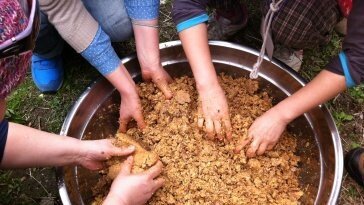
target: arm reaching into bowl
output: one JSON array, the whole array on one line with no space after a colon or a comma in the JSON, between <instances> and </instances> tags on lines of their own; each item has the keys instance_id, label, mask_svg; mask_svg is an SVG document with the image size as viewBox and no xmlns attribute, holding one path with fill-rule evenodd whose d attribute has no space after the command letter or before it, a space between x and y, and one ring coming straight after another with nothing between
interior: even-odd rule
<instances>
[{"instance_id":1,"label":"arm reaching into bowl","mask_svg":"<svg viewBox=\"0 0 364 205\"><path fill-rule=\"evenodd\" d=\"M253 157L257 155L262 155L267 150L271 150L275 146L286 127L287 124L302 114L334 97L345 89L345 77L326 70L323 70L320 74L304 87L291 96L276 105L254 121L248 132L248 138L241 141L236 148L235 152L240 152L244 147L250 143L247 153L247 157Z\"/></svg>"},{"instance_id":2,"label":"arm reaching into bowl","mask_svg":"<svg viewBox=\"0 0 364 205\"><path fill-rule=\"evenodd\" d=\"M158 23L158 19L146 20L139 20L133 19L133 27L136 43L137 54L139 62L141 67L142 75L144 81L152 81L163 93L168 100L172 97L172 93L169 88L168 84L172 82L172 79L166 71L162 67L160 59L159 46Z\"/></svg>"},{"instance_id":3,"label":"arm reaching into bowl","mask_svg":"<svg viewBox=\"0 0 364 205\"><path fill-rule=\"evenodd\" d=\"M2 136L1 141L5 140L5 145L2 160L0 166L2 168L19 168L38 167L53 166L76 165L80 165L91 170L97 170L102 168L104 161L114 156L126 156L134 152L135 148L131 146L127 148L119 148L112 145L111 140L88 140L82 141L74 138L61 136L54 134L41 131L36 129L13 123L8 123L6 136ZM2 124L7 122L4 120Z\"/></svg>"},{"instance_id":4,"label":"arm reaching into bowl","mask_svg":"<svg viewBox=\"0 0 364 205\"><path fill-rule=\"evenodd\" d=\"M140 99L136 89L135 83L131 77L123 64L120 64L119 68L118 68L113 72L105 76L117 89L121 96L121 102L119 112L120 112L119 119L119 131L126 132L128 123L133 117L137 123L139 128L144 128L145 124L144 119L142 113L142 109Z\"/></svg>"},{"instance_id":5,"label":"arm reaching into bowl","mask_svg":"<svg viewBox=\"0 0 364 205\"><path fill-rule=\"evenodd\" d=\"M137 1L129 0L125 0L125 8L128 15L119 15L115 14L112 19L103 20L102 16L100 17L98 12L92 13L93 10L97 10L97 6L92 7L88 6L89 12L81 1L75 0L64 2L60 0L42 0L40 3L40 8L47 16L49 21L56 29L63 39L79 53L94 67L104 76L109 80L122 96L120 108L120 131L125 132L127 124L132 118L136 120L140 129L145 126L139 101L134 83L131 78L124 65L122 65L120 59L111 45L111 40L118 41L127 37L125 33L132 33L129 27L131 18L133 24L133 28L136 39L138 58L140 62L144 80L151 80L159 87L168 99L172 96L167 84L172 80L160 64L158 41L158 29L152 26L157 24L158 13L159 9L159 0ZM105 9L113 13L115 8ZM119 28L120 25L125 25L125 28ZM124 4L120 3L120 7L124 8ZM90 13L91 12L98 21L96 21ZM116 22L126 22L128 23L119 24ZM115 11L116 12L122 12L125 10ZM114 22L120 16L120 19Z\"/></svg>"},{"instance_id":6,"label":"arm reaching into bowl","mask_svg":"<svg viewBox=\"0 0 364 205\"><path fill-rule=\"evenodd\" d=\"M159 0L151 0L139 2L131 0L126 0L125 4L128 15L131 20L135 38L137 54L140 65L141 66L142 76L145 81L151 81L156 84L158 88L162 91L166 98L169 99L172 97L172 93L169 88L168 84L172 82L172 79L169 75L163 68L161 64L159 50L158 20L159 8ZM133 117L137 122L139 128L144 128L145 126L144 120L142 115L139 97L135 96L136 92L133 92L122 99L120 110L120 118L119 122L120 124L119 131L126 132L128 123ZM123 81L115 78L119 82L114 83L120 85L116 88L122 87ZM129 91L131 90L135 91L135 88L130 88ZM127 75L128 71L123 74ZM123 89L126 91L129 89Z\"/></svg>"},{"instance_id":7,"label":"arm reaching into bowl","mask_svg":"<svg viewBox=\"0 0 364 205\"><path fill-rule=\"evenodd\" d=\"M240 152L242 148L250 143L250 145L247 151L247 156L252 157L263 154L266 150L270 150L274 147L285 128L287 124L302 114L332 98L344 90L348 87L352 87L360 84L364 82L364 39L362 38L364 35L364 12L363 14L364 5L363 1L354 0L352 11L348 18L348 32L343 43L343 50L338 57L333 58L325 70L321 71L313 80L304 87L269 110L259 118L257 118L248 131L248 139L243 140L236 148L236 152Z\"/></svg>"},{"instance_id":8,"label":"arm reaching into bowl","mask_svg":"<svg viewBox=\"0 0 364 205\"><path fill-rule=\"evenodd\" d=\"M127 205L142 205L146 203L159 188L163 185L164 179L158 177L162 171L163 166L160 161L155 165L148 170L139 174L131 174L131 170L133 165L133 158L131 155L122 165L121 169L118 175L113 182L110 191L108 195L102 205L114 205L118 204Z\"/></svg>"},{"instance_id":9,"label":"arm reaching into bowl","mask_svg":"<svg viewBox=\"0 0 364 205\"><path fill-rule=\"evenodd\" d=\"M196 87L198 91L200 99L200 103L198 121L198 126L203 129L204 126L209 138L213 139L215 135L221 140L224 138L223 133L225 132L227 139L231 139L231 126L228 106L225 94L220 85L219 84L214 66L212 62L211 56L208 44L207 33L207 27L205 23L208 19L205 9L208 2L207 0L201 1L194 1L178 0L174 2L172 14L173 13L174 20L177 25L177 29L185 52L192 69L196 82Z\"/></svg>"},{"instance_id":10,"label":"arm reaching into bowl","mask_svg":"<svg viewBox=\"0 0 364 205\"><path fill-rule=\"evenodd\" d=\"M105 140L82 141L74 138L61 136L41 131L21 125L13 123L9 123L7 129L4 129L4 123L8 123L4 120L0 122L0 135L4 134L3 131L7 130L7 135L5 139L5 148L3 157L0 160L0 168L19 168L36 167L53 166L80 165L91 170L100 170L103 166L103 161L105 161L113 156L127 156L135 151L135 146L130 146L126 148L121 148L114 146L110 140ZM124 163L119 174L112 184L111 189L106 199L103 204L115 204L132 205L145 204L151 197L164 183L164 179L158 177L162 171L163 164L159 161L152 167L148 170L138 174L131 174L133 162L133 157L131 156ZM3 142L4 136L0 136L0 142ZM2 101L0 105L4 105Z\"/></svg>"}]
</instances>

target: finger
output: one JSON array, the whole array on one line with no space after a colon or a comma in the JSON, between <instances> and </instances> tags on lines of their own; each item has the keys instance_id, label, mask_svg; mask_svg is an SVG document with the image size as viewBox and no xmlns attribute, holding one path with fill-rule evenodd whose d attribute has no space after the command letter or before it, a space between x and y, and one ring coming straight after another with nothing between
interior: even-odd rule
<instances>
[{"instance_id":1,"label":"finger","mask_svg":"<svg viewBox=\"0 0 364 205\"><path fill-rule=\"evenodd\" d=\"M159 178L154 180L153 193L154 193L161 187L162 187L165 181L163 178Z\"/></svg>"},{"instance_id":2,"label":"finger","mask_svg":"<svg viewBox=\"0 0 364 205\"><path fill-rule=\"evenodd\" d=\"M173 80L169 74L163 69L165 78L167 80L168 84L172 83L173 81Z\"/></svg>"},{"instance_id":3,"label":"finger","mask_svg":"<svg viewBox=\"0 0 364 205\"><path fill-rule=\"evenodd\" d=\"M215 130L217 137L219 140L223 140L223 135L220 121L219 120L215 120L214 123Z\"/></svg>"},{"instance_id":4,"label":"finger","mask_svg":"<svg viewBox=\"0 0 364 205\"><path fill-rule=\"evenodd\" d=\"M125 133L127 131L127 127L129 120L130 122L130 117L126 118L120 117L119 122L119 132Z\"/></svg>"},{"instance_id":5,"label":"finger","mask_svg":"<svg viewBox=\"0 0 364 205\"><path fill-rule=\"evenodd\" d=\"M198 119L197 118L198 126L201 130L203 127L204 120L203 115L201 103L199 102L197 113Z\"/></svg>"},{"instance_id":6,"label":"finger","mask_svg":"<svg viewBox=\"0 0 364 205\"><path fill-rule=\"evenodd\" d=\"M213 139L215 134L214 132L214 128L213 121L211 119L207 119L205 120L206 132L207 134L210 139Z\"/></svg>"},{"instance_id":7,"label":"finger","mask_svg":"<svg viewBox=\"0 0 364 205\"><path fill-rule=\"evenodd\" d=\"M148 82L150 82L152 78L151 77L151 76L142 72L142 77L143 81Z\"/></svg>"},{"instance_id":8,"label":"finger","mask_svg":"<svg viewBox=\"0 0 364 205\"><path fill-rule=\"evenodd\" d=\"M113 151L112 155L119 156L124 156L129 155L135 151L135 146L130 146L126 148L122 148L116 147L114 145L113 150Z\"/></svg>"},{"instance_id":9,"label":"finger","mask_svg":"<svg viewBox=\"0 0 364 205\"><path fill-rule=\"evenodd\" d=\"M136 121L138 126L140 129L144 129L146 126L141 110L138 110L134 116L135 121Z\"/></svg>"},{"instance_id":10,"label":"finger","mask_svg":"<svg viewBox=\"0 0 364 205\"><path fill-rule=\"evenodd\" d=\"M253 141L250 146L248 150L247 151L247 155L250 159L251 158L256 156L256 152L259 147L260 143L260 141L256 139L253 139Z\"/></svg>"},{"instance_id":11,"label":"finger","mask_svg":"<svg viewBox=\"0 0 364 205\"><path fill-rule=\"evenodd\" d=\"M119 175L126 176L124 175L128 175L132 172L131 171L133 164L133 157L131 156L129 156L124 162L122 165Z\"/></svg>"},{"instance_id":12,"label":"finger","mask_svg":"<svg viewBox=\"0 0 364 205\"><path fill-rule=\"evenodd\" d=\"M261 143L257 151L257 155L259 155L259 156L264 154L264 153L267 149L268 143Z\"/></svg>"},{"instance_id":13,"label":"finger","mask_svg":"<svg viewBox=\"0 0 364 205\"><path fill-rule=\"evenodd\" d=\"M248 137L247 139L244 139L240 141L240 142L236 147L234 151L236 153L240 153L241 149L242 150L250 141L251 143L252 137Z\"/></svg>"},{"instance_id":14,"label":"finger","mask_svg":"<svg viewBox=\"0 0 364 205\"><path fill-rule=\"evenodd\" d=\"M232 129L231 124L229 116L228 118L223 119L223 124L224 122L226 136L229 141L232 139Z\"/></svg>"},{"instance_id":15,"label":"finger","mask_svg":"<svg viewBox=\"0 0 364 205\"><path fill-rule=\"evenodd\" d=\"M164 95L165 95L166 99L171 99L173 95L171 90L170 89L168 85L167 79L159 79L161 80L156 80L155 84L156 84L159 89L161 90Z\"/></svg>"},{"instance_id":16,"label":"finger","mask_svg":"<svg viewBox=\"0 0 364 205\"><path fill-rule=\"evenodd\" d=\"M85 167L93 171L100 170L103 168L104 168L104 163L99 161L92 161L94 162L85 165Z\"/></svg>"},{"instance_id":17,"label":"finger","mask_svg":"<svg viewBox=\"0 0 364 205\"><path fill-rule=\"evenodd\" d=\"M203 117L198 117L198 127L201 128L203 127L204 119Z\"/></svg>"},{"instance_id":18,"label":"finger","mask_svg":"<svg viewBox=\"0 0 364 205\"><path fill-rule=\"evenodd\" d=\"M269 151L273 149L275 145L275 143L272 143L267 146L267 150Z\"/></svg>"},{"instance_id":19,"label":"finger","mask_svg":"<svg viewBox=\"0 0 364 205\"><path fill-rule=\"evenodd\" d=\"M93 170L100 170L104 168L104 163L102 162L96 162L95 165L95 169Z\"/></svg>"},{"instance_id":20,"label":"finger","mask_svg":"<svg viewBox=\"0 0 364 205\"><path fill-rule=\"evenodd\" d=\"M153 179L160 175L161 171L162 173L163 166L162 162L158 161L155 165L148 170L146 172L149 178L150 177L152 179Z\"/></svg>"}]
</instances>

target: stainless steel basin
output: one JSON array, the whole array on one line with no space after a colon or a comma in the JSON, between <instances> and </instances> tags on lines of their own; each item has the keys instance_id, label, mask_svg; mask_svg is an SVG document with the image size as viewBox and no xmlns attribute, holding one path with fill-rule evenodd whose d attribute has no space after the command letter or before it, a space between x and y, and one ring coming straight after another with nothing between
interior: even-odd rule
<instances>
[{"instance_id":1,"label":"stainless steel basin","mask_svg":"<svg viewBox=\"0 0 364 205\"><path fill-rule=\"evenodd\" d=\"M332 117L327 108L322 105L313 109L290 124L288 129L297 136L298 146L297 155L301 156L301 161L299 165L301 167L300 178L301 186L305 193L301 200L302 204L335 204L338 198L342 181L343 165L343 153L340 138ZM115 133L117 126L118 113L116 109L110 109L110 105L120 102L120 98L113 87L104 79L100 79L87 88L75 104L64 121L61 134L80 139L94 139L104 138ZM210 47L216 70L235 77L243 76L248 77L251 69L256 60L258 52L249 48L240 45L218 41L210 41ZM67 166L56 169L60 194L63 204L89 204L92 199L91 188L96 183L98 174L76 166ZM305 82L296 72L275 60L271 62L267 59L263 62L258 79L263 89L273 96L273 104L278 102L304 86ZM179 40L160 44L161 58L163 66L174 77L192 74ZM122 59L133 79L137 82L141 80L140 67L135 56Z\"/></svg>"}]
</instances>

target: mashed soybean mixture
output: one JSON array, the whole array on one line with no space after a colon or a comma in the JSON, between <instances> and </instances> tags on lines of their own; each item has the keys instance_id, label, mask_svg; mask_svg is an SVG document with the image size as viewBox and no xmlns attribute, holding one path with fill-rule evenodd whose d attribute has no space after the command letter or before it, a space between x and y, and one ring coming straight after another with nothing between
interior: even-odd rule
<instances>
[{"instance_id":1,"label":"mashed soybean mixture","mask_svg":"<svg viewBox=\"0 0 364 205\"><path fill-rule=\"evenodd\" d=\"M242 78L234 79L228 76L221 75L219 79L228 101L233 132L233 142L212 141L208 139L204 131L197 129L197 116L198 96L193 78L183 77L176 79L170 86L174 94L172 100L166 100L161 92L151 83L140 83L139 89L145 120L148 125L143 131L133 127L127 131L127 135L138 141L142 141L164 163L164 169L161 175L166 181L164 186L156 192L148 204L226 204L230 205L237 204L296 204L303 194L299 185L297 164L300 158L294 154L296 147L296 139L288 134L284 133L275 149L262 156L251 159L246 158L244 149L240 154L234 154L233 150L237 142L241 139L247 137L248 130L253 121L272 106L270 98L266 93L258 90L258 81ZM110 164L118 162L114 159Z\"/></svg>"}]
</instances>

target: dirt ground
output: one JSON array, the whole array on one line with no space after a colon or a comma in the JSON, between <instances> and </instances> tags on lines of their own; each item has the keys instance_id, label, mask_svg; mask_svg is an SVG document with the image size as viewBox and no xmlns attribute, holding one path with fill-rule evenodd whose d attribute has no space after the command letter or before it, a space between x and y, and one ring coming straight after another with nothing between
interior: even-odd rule
<instances>
[{"instance_id":1,"label":"dirt ground","mask_svg":"<svg viewBox=\"0 0 364 205\"><path fill-rule=\"evenodd\" d=\"M98 77L98 73L77 54L68 48L63 54L66 70L66 78L63 87L56 95L44 95L38 92L32 83L30 73L25 82L9 99L7 116L10 120L31 126L43 130L58 133L68 110L88 84ZM12 171L0 170L0 204L40 204L44 205L61 204L54 172L54 168L43 168L39 169L29 169ZM345 152L355 147L364 146L364 86L345 91L327 104L336 121L341 137ZM306 79L311 79L325 66L329 59L340 51L343 37L333 32L331 41L328 45L304 51L303 67L299 73ZM248 2L250 18L247 27L229 40L233 42L246 45L258 49L261 42L258 30L260 17L259 8L255 3ZM344 172L343 180L339 204L364 204L364 197L363 190ZM170 2L167 0L167 4L162 6L161 15L161 42L178 39L170 15ZM133 41L115 45L116 49L122 56L133 51Z\"/></svg>"}]
</instances>

